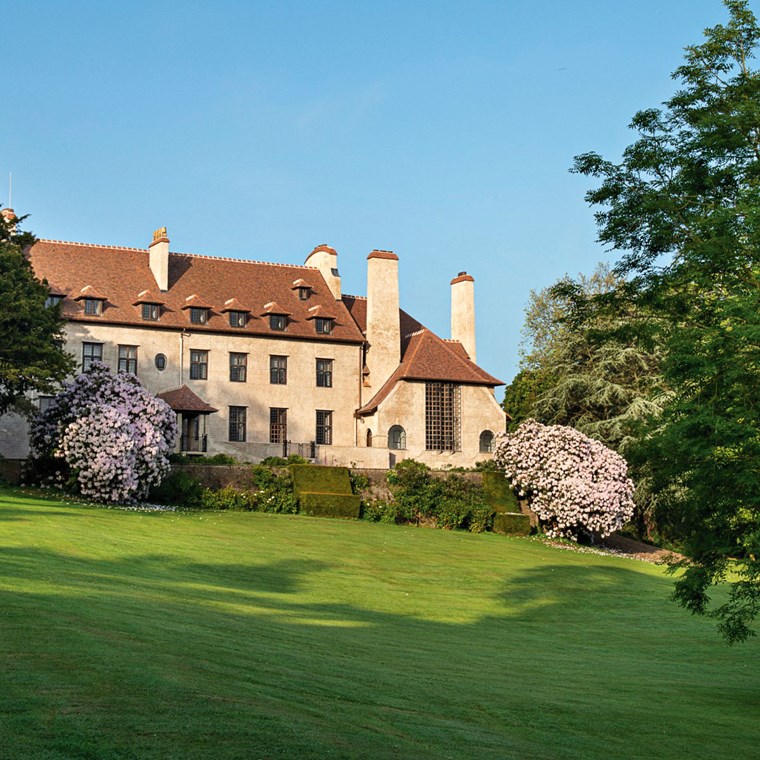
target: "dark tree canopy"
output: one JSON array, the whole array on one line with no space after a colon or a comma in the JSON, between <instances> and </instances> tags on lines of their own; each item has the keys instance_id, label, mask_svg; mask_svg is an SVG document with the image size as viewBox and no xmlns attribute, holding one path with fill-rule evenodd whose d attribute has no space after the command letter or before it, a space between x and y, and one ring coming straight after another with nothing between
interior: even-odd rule
<instances>
[{"instance_id":1,"label":"dark tree canopy","mask_svg":"<svg viewBox=\"0 0 760 760\"><path fill-rule=\"evenodd\" d=\"M751 65L760 37L760 29L745 0L725 0L729 22L706 30L704 44L686 48L685 63L673 74L681 89L661 108L638 112L630 125L639 134L616 165L591 152L576 158L575 171L601 181L586 199L600 209L596 214L600 241L623 253L617 269L626 284L600 299L613 315L632 309L642 317L634 322L663 351L662 372L671 394L662 414L652 419L636 453L651 464L654 490L660 495L661 519L667 523L689 557L676 584L675 599L694 613L716 616L722 633L730 643L755 635L751 626L760 608L760 75ZM724 582L731 584L728 600L715 606L710 599L711 586Z\"/></svg>"},{"instance_id":2,"label":"dark tree canopy","mask_svg":"<svg viewBox=\"0 0 760 760\"><path fill-rule=\"evenodd\" d=\"M24 219L15 219L0 214L0 413L4 413L28 391L52 392L58 383L74 370L73 358L64 351L63 323L59 306L46 307L48 285L36 279L24 252L36 240L31 233L18 231L18 225Z\"/></svg>"}]
</instances>

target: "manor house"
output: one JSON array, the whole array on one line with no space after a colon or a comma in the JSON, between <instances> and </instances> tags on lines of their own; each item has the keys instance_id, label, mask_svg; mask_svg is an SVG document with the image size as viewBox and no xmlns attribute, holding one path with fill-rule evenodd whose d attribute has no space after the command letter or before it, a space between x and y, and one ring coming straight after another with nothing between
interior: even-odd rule
<instances>
[{"instance_id":1,"label":"manor house","mask_svg":"<svg viewBox=\"0 0 760 760\"><path fill-rule=\"evenodd\" d=\"M40 240L27 253L37 276L49 283L49 304L60 303L66 326L67 347L84 370L97 359L115 370L135 373L147 388L168 402L178 415L180 434L176 449L184 453L225 453L245 461L297 453L321 463L385 468L409 456L433 466L469 466L490 455L495 434L505 430L505 415L494 397L494 387L503 383L476 365L474 279L463 271L451 281L451 339L441 339L399 307L398 257L390 251L374 250L369 255L367 298L342 294L337 251L326 245L318 246L297 266L171 252L165 227L156 231L148 249ZM26 454L20 419L7 416L0 421L0 454L16 458Z\"/></svg>"}]
</instances>

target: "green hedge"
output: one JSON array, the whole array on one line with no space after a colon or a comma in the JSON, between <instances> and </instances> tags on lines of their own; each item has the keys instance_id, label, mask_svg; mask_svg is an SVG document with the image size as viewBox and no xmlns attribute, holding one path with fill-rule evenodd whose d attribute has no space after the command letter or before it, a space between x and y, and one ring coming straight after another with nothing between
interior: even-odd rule
<instances>
[{"instance_id":1,"label":"green hedge","mask_svg":"<svg viewBox=\"0 0 760 760\"><path fill-rule=\"evenodd\" d=\"M488 471L482 473L484 491L486 502L498 513L519 513L520 509L517 497L502 472Z\"/></svg>"},{"instance_id":2,"label":"green hedge","mask_svg":"<svg viewBox=\"0 0 760 760\"><path fill-rule=\"evenodd\" d=\"M290 465L296 494L306 493L339 494L351 495L352 492L348 468L344 467L332 467L312 465L299 465Z\"/></svg>"},{"instance_id":3,"label":"green hedge","mask_svg":"<svg viewBox=\"0 0 760 760\"><path fill-rule=\"evenodd\" d=\"M493 532L511 535L520 535L524 536L530 534L530 519L528 515L513 513L497 513L493 519Z\"/></svg>"},{"instance_id":4,"label":"green hedge","mask_svg":"<svg viewBox=\"0 0 760 760\"><path fill-rule=\"evenodd\" d=\"M300 513L314 516L360 518L361 496L351 494L342 494L303 492L298 494Z\"/></svg>"}]
</instances>

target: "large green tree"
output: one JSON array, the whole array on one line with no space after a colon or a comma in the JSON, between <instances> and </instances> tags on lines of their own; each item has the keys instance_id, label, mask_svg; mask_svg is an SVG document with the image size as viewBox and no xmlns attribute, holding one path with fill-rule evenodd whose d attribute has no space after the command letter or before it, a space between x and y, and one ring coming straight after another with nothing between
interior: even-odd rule
<instances>
[{"instance_id":1,"label":"large green tree","mask_svg":"<svg viewBox=\"0 0 760 760\"><path fill-rule=\"evenodd\" d=\"M576 279L564 278L552 287L531 293L522 334L520 373L506 390L504 406L516 422L531 417L545 424L557 424L571 426L622 453L632 439L640 420L659 411L664 391L659 365L660 353L654 346L643 345L630 328L633 314L611 315L607 309L595 306L594 298L612 293L623 282L601 263L591 276L579 275ZM586 304L581 319L577 308L580 301Z\"/></svg>"},{"instance_id":2,"label":"large green tree","mask_svg":"<svg viewBox=\"0 0 760 760\"><path fill-rule=\"evenodd\" d=\"M56 384L73 371L74 365L73 359L64 349L63 323L59 306L45 306L49 291L47 284L36 279L24 251L36 241L32 233L19 231L20 220L0 215L0 414L5 413L29 391L48 393L55 390Z\"/></svg>"},{"instance_id":3,"label":"large green tree","mask_svg":"<svg viewBox=\"0 0 760 760\"><path fill-rule=\"evenodd\" d=\"M586 197L596 207L600 242L623 252L617 270L626 284L601 299L614 315L636 309L643 318L635 321L643 340L651 339L663 348L662 372L671 394L662 414L654 418L636 453L651 464L654 488L662 506L661 519L666 520L688 556L676 583L675 600L694 613L716 616L721 633L732 643L754 635L752 624L760 610L760 75L751 65L760 37L760 29L745 0L725 0L729 22L706 30L704 44L686 48L684 64L673 74L680 88L662 107L638 112L630 125L638 134L617 165L592 152L575 158L575 170L600 182ZM729 582L729 594L711 599L713 585Z\"/></svg>"}]
</instances>

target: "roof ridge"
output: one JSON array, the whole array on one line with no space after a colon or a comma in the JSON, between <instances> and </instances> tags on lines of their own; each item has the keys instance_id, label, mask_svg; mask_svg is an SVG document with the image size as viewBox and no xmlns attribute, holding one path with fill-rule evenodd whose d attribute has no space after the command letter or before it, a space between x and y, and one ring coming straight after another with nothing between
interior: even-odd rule
<instances>
[{"instance_id":1,"label":"roof ridge","mask_svg":"<svg viewBox=\"0 0 760 760\"><path fill-rule=\"evenodd\" d=\"M300 269L307 269L311 271L319 271L317 267L304 264L299 265L248 259L243 259L231 257L214 256L203 254L198 254L174 251L170 251L169 256L185 256L216 261L227 261L246 264L255 264L278 267Z\"/></svg>"},{"instance_id":2,"label":"roof ridge","mask_svg":"<svg viewBox=\"0 0 760 760\"><path fill-rule=\"evenodd\" d=\"M99 244L60 240L54 239L38 238L36 242L62 244L93 248L104 248L110 250L118 250L139 251L145 253L149 252L147 248L142 248L122 246Z\"/></svg>"},{"instance_id":3,"label":"roof ridge","mask_svg":"<svg viewBox=\"0 0 760 760\"><path fill-rule=\"evenodd\" d=\"M366 296L355 295L346 293L342 294L342 296L343 297L351 298L359 300L368 300Z\"/></svg>"},{"instance_id":4,"label":"roof ridge","mask_svg":"<svg viewBox=\"0 0 760 760\"><path fill-rule=\"evenodd\" d=\"M306 269L312 271L318 271L317 267L305 264L300 265L239 258L208 255L191 253L176 251L169 251L169 256L184 256L221 261L228 261L247 264L256 264L279 267L301 269ZM36 242L46 243L61 244L91 248L97 248L109 250L118 250L148 253L149 249L145 248L122 246L106 244L99 244L43 238L39 238Z\"/></svg>"}]
</instances>

